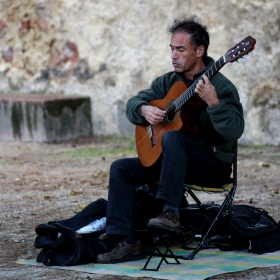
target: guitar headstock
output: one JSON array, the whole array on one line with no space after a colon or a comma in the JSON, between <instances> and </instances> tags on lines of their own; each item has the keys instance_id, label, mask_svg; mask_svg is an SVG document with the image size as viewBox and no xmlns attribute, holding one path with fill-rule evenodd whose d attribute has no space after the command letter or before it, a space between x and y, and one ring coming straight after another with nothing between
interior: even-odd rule
<instances>
[{"instance_id":1,"label":"guitar headstock","mask_svg":"<svg viewBox=\"0 0 280 280\"><path fill-rule=\"evenodd\" d=\"M235 45L230 49L228 50L224 56L225 58L225 62L231 62L231 63L236 61L249 53L253 50L256 43L256 41L253 37L249 36L248 36Z\"/></svg>"}]
</instances>

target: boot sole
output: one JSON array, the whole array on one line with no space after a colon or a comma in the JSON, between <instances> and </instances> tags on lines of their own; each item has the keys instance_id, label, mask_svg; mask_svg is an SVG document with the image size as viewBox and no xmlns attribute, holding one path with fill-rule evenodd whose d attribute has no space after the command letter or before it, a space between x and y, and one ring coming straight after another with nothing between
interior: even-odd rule
<instances>
[{"instance_id":1,"label":"boot sole","mask_svg":"<svg viewBox=\"0 0 280 280\"><path fill-rule=\"evenodd\" d=\"M181 230L180 226L176 227L172 227L161 223L153 222L149 222L147 226L149 228L155 228L164 230L169 231L176 232L180 232Z\"/></svg>"}]
</instances>

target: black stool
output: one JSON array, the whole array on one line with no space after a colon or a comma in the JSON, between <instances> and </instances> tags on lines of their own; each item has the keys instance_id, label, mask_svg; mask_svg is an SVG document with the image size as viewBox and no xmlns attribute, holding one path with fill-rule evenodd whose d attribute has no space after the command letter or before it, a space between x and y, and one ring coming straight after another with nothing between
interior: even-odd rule
<instances>
[{"instance_id":1,"label":"black stool","mask_svg":"<svg viewBox=\"0 0 280 280\"><path fill-rule=\"evenodd\" d=\"M152 243L149 248L148 253L149 256L142 270L153 271L158 271L163 261L167 264L180 264L179 260L180 256L176 256L172 251L171 246L175 243L178 236L181 232L173 232L162 230L152 230L146 229L148 230L135 230L134 233L145 237L149 236L153 236ZM160 257L160 260L156 268L147 268L149 264L152 257ZM159 248L160 245L163 245L164 249L164 252L161 252ZM171 262L166 259L168 258L172 258L175 262Z\"/></svg>"}]
</instances>

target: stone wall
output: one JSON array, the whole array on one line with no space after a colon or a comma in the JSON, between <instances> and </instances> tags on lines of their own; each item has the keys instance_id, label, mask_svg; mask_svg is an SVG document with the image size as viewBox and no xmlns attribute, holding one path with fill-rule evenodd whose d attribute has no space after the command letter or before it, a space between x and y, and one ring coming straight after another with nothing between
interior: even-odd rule
<instances>
[{"instance_id":1,"label":"stone wall","mask_svg":"<svg viewBox=\"0 0 280 280\"><path fill-rule=\"evenodd\" d=\"M1 48L0 67L0 94L56 94L90 96L92 103L92 121L95 134L106 134L119 133L134 134L134 128L126 119L124 112L127 99L142 89L148 87L154 78L172 69L169 44L170 37L166 30L174 18L184 15L196 15L208 26L211 38L209 54L217 59L233 45L248 35L255 37L257 42L252 59L242 64L228 64L221 71L235 83L239 91L244 108L246 123L246 128L240 142L260 144L268 143L276 145L280 144L280 85L279 81L280 73L279 63L280 57L280 2L276 0L210 0L199 1L189 0L72 0L0 0L0 44Z\"/></svg>"},{"instance_id":2,"label":"stone wall","mask_svg":"<svg viewBox=\"0 0 280 280\"><path fill-rule=\"evenodd\" d=\"M18 96L12 95L0 95L0 140L11 141L45 142L52 143L70 140L85 136L92 136L91 102L89 97L54 96L38 95L22 95Z\"/></svg>"}]
</instances>

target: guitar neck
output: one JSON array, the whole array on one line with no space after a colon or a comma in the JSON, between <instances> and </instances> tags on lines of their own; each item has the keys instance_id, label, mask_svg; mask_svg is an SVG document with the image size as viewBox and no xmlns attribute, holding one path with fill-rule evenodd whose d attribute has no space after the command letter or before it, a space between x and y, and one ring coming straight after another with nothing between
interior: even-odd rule
<instances>
[{"instance_id":1,"label":"guitar neck","mask_svg":"<svg viewBox=\"0 0 280 280\"><path fill-rule=\"evenodd\" d=\"M194 95L196 86L200 79L201 81L202 77L202 74L185 92L168 107L170 108L167 108L167 114L169 110L172 111L173 114L175 109L175 113L181 109L184 104ZM226 64L224 56L223 56L213 64L204 74L210 79Z\"/></svg>"}]
</instances>

